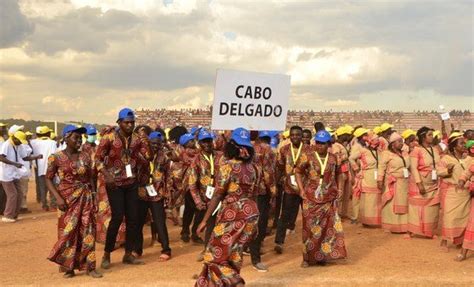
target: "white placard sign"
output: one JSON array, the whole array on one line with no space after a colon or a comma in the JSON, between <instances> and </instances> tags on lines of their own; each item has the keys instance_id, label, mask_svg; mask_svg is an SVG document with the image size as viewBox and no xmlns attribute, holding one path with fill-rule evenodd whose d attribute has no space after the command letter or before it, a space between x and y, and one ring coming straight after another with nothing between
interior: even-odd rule
<instances>
[{"instance_id":1,"label":"white placard sign","mask_svg":"<svg viewBox=\"0 0 474 287\"><path fill-rule=\"evenodd\" d=\"M218 69L217 71L212 114L212 129L217 130L232 130L236 128L241 127L251 130L284 130L286 126L286 122L290 89L290 76L288 75L238 71Z\"/></svg>"}]
</instances>

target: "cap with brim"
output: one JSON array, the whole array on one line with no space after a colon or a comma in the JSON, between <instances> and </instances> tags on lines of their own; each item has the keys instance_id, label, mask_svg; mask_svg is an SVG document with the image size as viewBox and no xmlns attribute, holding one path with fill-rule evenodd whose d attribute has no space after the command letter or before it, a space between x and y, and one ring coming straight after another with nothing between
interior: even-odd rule
<instances>
[{"instance_id":1,"label":"cap with brim","mask_svg":"<svg viewBox=\"0 0 474 287\"><path fill-rule=\"evenodd\" d=\"M162 139L163 137L161 133L159 132L155 131L151 133L150 132L149 138L148 136L149 140L158 139Z\"/></svg>"},{"instance_id":2,"label":"cap with brim","mask_svg":"<svg viewBox=\"0 0 474 287\"><path fill-rule=\"evenodd\" d=\"M394 126L388 123L383 123L380 127L380 132L383 132L388 130L394 127Z\"/></svg>"},{"instance_id":3,"label":"cap with brim","mask_svg":"<svg viewBox=\"0 0 474 287\"><path fill-rule=\"evenodd\" d=\"M250 147L253 147L252 142L251 144L250 132L247 130L243 128L236 128L238 129L234 129L231 136L231 139L235 141L238 145Z\"/></svg>"},{"instance_id":4,"label":"cap with brim","mask_svg":"<svg viewBox=\"0 0 474 287\"><path fill-rule=\"evenodd\" d=\"M201 129L199 132L198 137L198 141L200 141L208 139L214 139L214 135L212 133L205 129Z\"/></svg>"},{"instance_id":5,"label":"cap with brim","mask_svg":"<svg viewBox=\"0 0 474 287\"><path fill-rule=\"evenodd\" d=\"M290 136L290 132L291 131L287 130L282 133L282 134L284 138L288 138Z\"/></svg>"},{"instance_id":6,"label":"cap with brim","mask_svg":"<svg viewBox=\"0 0 474 287\"><path fill-rule=\"evenodd\" d=\"M271 137L270 131L265 130L263 131L259 131L258 136L260 138L267 137Z\"/></svg>"},{"instance_id":7,"label":"cap with brim","mask_svg":"<svg viewBox=\"0 0 474 287\"><path fill-rule=\"evenodd\" d=\"M359 128L354 131L354 136L358 138L364 135L365 134L366 134L371 130L364 128Z\"/></svg>"},{"instance_id":8,"label":"cap with brim","mask_svg":"<svg viewBox=\"0 0 474 287\"><path fill-rule=\"evenodd\" d=\"M450 143L458 139L463 137L463 133L458 132L455 132L451 133L451 134L448 139L449 144Z\"/></svg>"},{"instance_id":9,"label":"cap with brim","mask_svg":"<svg viewBox=\"0 0 474 287\"><path fill-rule=\"evenodd\" d=\"M0 123L0 127L3 127L8 126L4 123Z\"/></svg>"},{"instance_id":10,"label":"cap with brim","mask_svg":"<svg viewBox=\"0 0 474 287\"><path fill-rule=\"evenodd\" d=\"M125 120L135 120L135 115L132 109L128 108L123 108L123 109L119 111L118 118L117 122L118 121Z\"/></svg>"},{"instance_id":11,"label":"cap with brim","mask_svg":"<svg viewBox=\"0 0 474 287\"><path fill-rule=\"evenodd\" d=\"M87 131L87 135L96 135L97 133L97 129L92 125L90 125L86 127Z\"/></svg>"},{"instance_id":12,"label":"cap with brim","mask_svg":"<svg viewBox=\"0 0 474 287\"><path fill-rule=\"evenodd\" d=\"M63 129L62 136L64 137L68 134L74 132L82 134L85 134L87 132L86 128L82 127L78 127L74 125L66 125Z\"/></svg>"},{"instance_id":13,"label":"cap with brim","mask_svg":"<svg viewBox=\"0 0 474 287\"><path fill-rule=\"evenodd\" d=\"M326 143L330 141L331 141L331 135L328 131L324 130L320 130L322 131L317 132L314 138L315 141L318 142L322 143Z\"/></svg>"},{"instance_id":14,"label":"cap with brim","mask_svg":"<svg viewBox=\"0 0 474 287\"><path fill-rule=\"evenodd\" d=\"M194 136L192 134L188 133L186 133L181 136L179 140L179 144L183 146L187 144L190 141L194 139Z\"/></svg>"},{"instance_id":15,"label":"cap with brim","mask_svg":"<svg viewBox=\"0 0 474 287\"><path fill-rule=\"evenodd\" d=\"M346 134L350 135L351 133L352 135L352 128L349 126L343 126L339 127L336 131L336 135L339 136Z\"/></svg>"},{"instance_id":16,"label":"cap with brim","mask_svg":"<svg viewBox=\"0 0 474 287\"><path fill-rule=\"evenodd\" d=\"M13 137L17 139L23 144L27 144L29 142L26 139L26 134L24 132L20 131L16 131L13 135Z\"/></svg>"},{"instance_id":17,"label":"cap with brim","mask_svg":"<svg viewBox=\"0 0 474 287\"><path fill-rule=\"evenodd\" d=\"M34 134L29 131L28 131L24 133L27 135L25 136L31 136Z\"/></svg>"},{"instance_id":18,"label":"cap with brim","mask_svg":"<svg viewBox=\"0 0 474 287\"><path fill-rule=\"evenodd\" d=\"M52 131L48 126L38 126L36 129L36 133L39 134L44 134L48 133Z\"/></svg>"},{"instance_id":19,"label":"cap with brim","mask_svg":"<svg viewBox=\"0 0 474 287\"><path fill-rule=\"evenodd\" d=\"M196 126L191 128L190 133L194 135L195 133L200 131L202 128L203 127Z\"/></svg>"},{"instance_id":20,"label":"cap with brim","mask_svg":"<svg viewBox=\"0 0 474 287\"><path fill-rule=\"evenodd\" d=\"M416 132L415 131L411 129L408 129L404 131L403 132L401 135L404 139L406 139L413 135L416 136Z\"/></svg>"},{"instance_id":21,"label":"cap with brim","mask_svg":"<svg viewBox=\"0 0 474 287\"><path fill-rule=\"evenodd\" d=\"M24 129L24 126L22 125L13 125L9 128L8 133L9 135L13 135L16 132Z\"/></svg>"}]
</instances>

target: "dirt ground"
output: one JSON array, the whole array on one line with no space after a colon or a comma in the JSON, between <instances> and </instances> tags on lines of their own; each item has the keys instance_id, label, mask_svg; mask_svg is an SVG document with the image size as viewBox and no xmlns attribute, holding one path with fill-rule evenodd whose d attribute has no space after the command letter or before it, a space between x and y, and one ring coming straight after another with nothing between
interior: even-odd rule
<instances>
[{"instance_id":1,"label":"dirt ground","mask_svg":"<svg viewBox=\"0 0 474 287\"><path fill-rule=\"evenodd\" d=\"M244 266L241 273L249 286L326 286L330 285L353 286L442 286L474 286L474 255L470 253L468 259L460 263L453 260L458 251L453 246L447 254L438 249L439 241L416 238L406 240L400 235L385 234L381 229L368 229L344 223L346 243L349 256L347 260L321 267L300 268L301 258L301 228L296 229L298 233L288 236L283 255L276 255L273 251L274 236L267 237L264 244L263 262L269 266L269 273L259 273L251 267L249 257L244 257ZM194 286L193 275L199 273L203 265L195 260L202 247L190 243L186 244L179 241L179 228L168 222L173 257L170 261L162 263L157 261L160 251L159 243L145 249L143 259L147 264L140 266L125 266L120 263L123 250L118 250L112 254L112 268L106 271L101 270L104 274L103 279L93 279L82 274L70 279L63 279L56 265L46 259L56 239L56 214L43 212L35 201L34 180L30 180L29 197L29 207L34 213L22 215L23 219L13 224L0 223L0 285L97 285L102 286L117 285ZM98 266L103 252L103 245L97 244ZM145 243L151 242L147 227Z\"/></svg>"}]
</instances>

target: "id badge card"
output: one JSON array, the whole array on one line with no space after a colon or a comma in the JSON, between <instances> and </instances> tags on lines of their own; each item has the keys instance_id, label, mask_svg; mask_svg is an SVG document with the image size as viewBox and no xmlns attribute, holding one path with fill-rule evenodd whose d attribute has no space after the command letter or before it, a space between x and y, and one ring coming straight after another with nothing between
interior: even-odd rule
<instances>
[{"instance_id":1,"label":"id badge card","mask_svg":"<svg viewBox=\"0 0 474 287\"><path fill-rule=\"evenodd\" d=\"M291 175L290 178L290 182L292 186L297 186L296 177L295 175Z\"/></svg>"},{"instance_id":2,"label":"id badge card","mask_svg":"<svg viewBox=\"0 0 474 287\"><path fill-rule=\"evenodd\" d=\"M207 186L206 189L206 196L208 199L212 199L215 189L213 186Z\"/></svg>"},{"instance_id":3,"label":"id badge card","mask_svg":"<svg viewBox=\"0 0 474 287\"><path fill-rule=\"evenodd\" d=\"M374 170L374 179L377 180L378 178L378 171L376 170Z\"/></svg>"},{"instance_id":4,"label":"id badge card","mask_svg":"<svg viewBox=\"0 0 474 287\"><path fill-rule=\"evenodd\" d=\"M129 178L133 176L132 171L131 165L129 164L128 163L125 167L126 173L127 178Z\"/></svg>"},{"instance_id":5,"label":"id badge card","mask_svg":"<svg viewBox=\"0 0 474 287\"><path fill-rule=\"evenodd\" d=\"M433 181L436 180L437 180L437 175L436 170L432 170L432 174L431 177Z\"/></svg>"},{"instance_id":6,"label":"id badge card","mask_svg":"<svg viewBox=\"0 0 474 287\"><path fill-rule=\"evenodd\" d=\"M407 168L404 168L403 170L403 174L404 178L408 178L409 176L409 172Z\"/></svg>"},{"instance_id":7,"label":"id badge card","mask_svg":"<svg viewBox=\"0 0 474 287\"><path fill-rule=\"evenodd\" d=\"M148 185L145 187L148 195L149 196L151 197L156 196L158 195L153 185Z\"/></svg>"}]
</instances>

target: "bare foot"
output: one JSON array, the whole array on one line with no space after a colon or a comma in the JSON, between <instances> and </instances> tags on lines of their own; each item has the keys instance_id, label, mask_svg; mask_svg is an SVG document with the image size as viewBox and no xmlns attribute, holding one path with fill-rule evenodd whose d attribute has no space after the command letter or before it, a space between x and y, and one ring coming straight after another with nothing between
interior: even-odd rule
<instances>
[{"instance_id":1,"label":"bare foot","mask_svg":"<svg viewBox=\"0 0 474 287\"><path fill-rule=\"evenodd\" d=\"M409 240L413 237L409 234L404 234L403 237L403 239Z\"/></svg>"}]
</instances>

